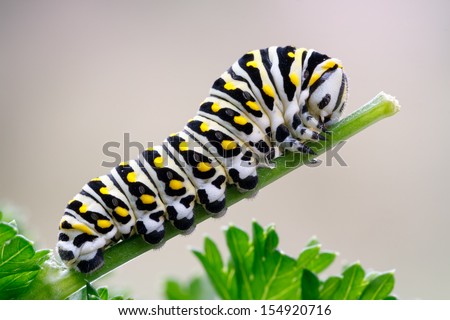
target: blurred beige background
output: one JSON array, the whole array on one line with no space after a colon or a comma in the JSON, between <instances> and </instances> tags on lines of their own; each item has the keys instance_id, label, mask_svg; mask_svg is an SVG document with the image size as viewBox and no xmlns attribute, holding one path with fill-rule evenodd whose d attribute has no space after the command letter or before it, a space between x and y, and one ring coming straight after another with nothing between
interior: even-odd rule
<instances>
[{"instance_id":1,"label":"blurred beige background","mask_svg":"<svg viewBox=\"0 0 450 320\"><path fill-rule=\"evenodd\" d=\"M103 282L119 290L126 289L135 298L161 298L162 280L169 276L186 279L201 272L200 266L188 248L202 246L203 235L208 234L224 246L222 228L230 222L249 230L253 217L263 224L275 223L281 238L281 249L295 255L311 236L317 235L324 248L341 252L334 271L339 271L343 264L360 260L365 268L383 271L395 269L397 281L395 293L402 299L450 299L450 240L448 143L450 53L448 1L210 1L8 1L0 0L0 130L1 164L0 202L7 211L19 211L39 247L54 247L60 218L66 203L89 178L108 172L100 163L112 159L102 154L102 146L109 141L123 142L125 132L134 141L159 143L168 134L182 128L186 120L193 116L213 81L246 51L273 45L292 45L316 49L342 60L351 83L347 115L382 90L397 96L403 108L399 114L370 128L349 141L339 152L349 166L334 165L300 169L262 190L256 198L233 206L224 218L200 224L192 235L169 241L163 249L145 254L117 271Z\"/></svg>"}]
</instances>

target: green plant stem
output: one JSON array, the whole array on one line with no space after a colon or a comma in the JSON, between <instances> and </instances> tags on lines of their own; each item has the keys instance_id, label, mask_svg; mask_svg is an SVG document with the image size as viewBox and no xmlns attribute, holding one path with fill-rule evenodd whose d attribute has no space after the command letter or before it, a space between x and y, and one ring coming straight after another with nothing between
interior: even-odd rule
<instances>
[{"instance_id":1,"label":"green plant stem","mask_svg":"<svg viewBox=\"0 0 450 320\"><path fill-rule=\"evenodd\" d=\"M116 268L139 256L147 251L156 247L147 243L138 235L109 248L104 252L105 264L100 270L88 275L65 269L62 265L53 258L44 267L30 287L30 290L21 298L26 299L65 299L85 285L86 281L93 282ZM330 129L331 134L324 143L313 143L309 145L319 155L330 149L337 144L347 139L380 120L393 115L398 112L399 108L398 102L392 97L384 93L380 93L365 105L340 121ZM262 168L258 169L259 180L258 189L262 188L302 165L311 161L314 157L310 155L300 154L294 154L288 152L275 160L275 168ZM232 205L252 194L238 192L236 188L229 186L226 193L227 207ZM210 217L201 206L197 205L194 210L196 224L201 223ZM166 222L166 241L182 233Z\"/></svg>"}]
</instances>

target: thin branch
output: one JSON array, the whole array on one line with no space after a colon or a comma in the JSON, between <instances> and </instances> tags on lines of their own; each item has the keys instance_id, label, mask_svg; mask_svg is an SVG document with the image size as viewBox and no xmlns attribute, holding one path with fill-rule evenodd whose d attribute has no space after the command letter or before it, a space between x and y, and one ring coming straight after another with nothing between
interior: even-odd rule
<instances>
[{"instance_id":1,"label":"thin branch","mask_svg":"<svg viewBox=\"0 0 450 320\"><path fill-rule=\"evenodd\" d=\"M21 298L26 299L65 299L85 285L86 281L92 282L155 247L145 242L142 237L138 235L119 243L104 251L105 264L101 269L89 275L85 275L66 268L53 257L45 264L43 269L30 287L30 290ZM308 145L319 155L330 149L337 144L347 139L375 123L398 112L400 107L396 99L382 92L365 105L340 121L330 129L331 134L327 141L320 143L313 143ZM289 152L275 160L275 169L263 168L258 169L259 180L258 189L262 188L285 175L304 164L312 160L313 156L302 154L294 154ZM251 195L247 193L240 193L231 185L227 190L226 197L228 207ZM202 206L196 205L194 210L196 224L201 223L210 217ZM170 223L166 223L166 241L182 233L173 227Z\"/></svg>"}]
</instances>

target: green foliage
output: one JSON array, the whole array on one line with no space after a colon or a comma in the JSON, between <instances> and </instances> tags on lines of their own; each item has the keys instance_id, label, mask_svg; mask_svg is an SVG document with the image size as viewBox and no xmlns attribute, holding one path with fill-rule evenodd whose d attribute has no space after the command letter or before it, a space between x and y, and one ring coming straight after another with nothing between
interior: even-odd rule
<instances>
[{"instance_id":1,"label":"green foliage","mask_svg":"<svg viewBox=\"0 0 450 320\"><path fill-rule=\"evenodd\" d=\"M367 299L396 299L389 295L393 289L395 281L393 272L381 273L372 273L368 275L358 262L345 267L341 275L329 277L321 281L320 274L332 264L336 257L336 253L323 251L320 244L317 240L311 240L301 252L296 259L284 253L278 249L279 238L273 226L263 229L258 223L254 222L252 228L252 238L244 231L234 226L227 228L225 232L226 241L230 255L229 261L225 264L217 245L209 238L205 238L204 247L204 252L194 250L195 255L201 263L210 281L218 296L222 299L299 299L307 300L328 299L344 300ZM170 299L198 299L201 286L194 279L187 288L180 285L172 280L166 284L166 296Z\"/></svg>"},{"instance_id":2,"label":"green foliage","mask_svg":"<svg viewBox=\"0 0 450 320\"><path fill-rule=\"evenodd\" d=\"M165 284L165 295L167 299L174 300L207 300L216 299L217 297L208 279L200 277L194 277L185 285L184 285L177 281L172 279L167 280Z\"/></svg>"},{"instance_id":3,"label":"green foliage","mask_svg":"<svg viewBox=\"0 0 450 320\"><path fill-rule=\"evenodd\" d=\"M361 293L360 299L365 300L378 300L382 299L389 300L397 300L394 296L389 295L392 291L394 287L395 281L393 272L387 272L383 273L372 273L368 278L369 282L362 294Z\"/></svg>"},{"instance_id":4,"label":"green foliage","mask_svg":"<svg viewBox=\"0 0 450 320\"><path fill-rule=\"evenodd\" d=\"M69 298L71 300L125 300L124 296L123 295L115 296L111 296L110 292L109 292L108 288L104 287L101 287L97 289L93 287L90 283L87 282L85 287ZM130 298L126 299L130 301Z\"/></svg>"},{"instance_id":5,"label":"green foliage","mask_svg":"<svg viewBox=\"0 0 450 320\"><path fill-rule=\"evenodd\" d=\"M1 221L2 217L2 213L0 211L0 299L15 299L25 292L40 270L42 265L49 257L49 250L43 250L35 251L32 242L19 233L16 225L14 221L8 222Z\"/></svg>"}]
</instances>

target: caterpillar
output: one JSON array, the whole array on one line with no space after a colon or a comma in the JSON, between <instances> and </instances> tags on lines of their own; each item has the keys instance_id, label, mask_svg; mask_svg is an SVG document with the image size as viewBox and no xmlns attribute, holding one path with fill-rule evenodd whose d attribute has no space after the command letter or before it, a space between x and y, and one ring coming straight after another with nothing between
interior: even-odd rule
<instances>
[{"instance_id":1,"label":"caterpillar","mask_svg":"<svg viewBox=\"0 0 450 320\"><path fill-rule=\"evenodd\" d=\"M90 273L100 268L104 263L103 250L116 242L136 234L141 234L146 242L153 244L161 243L165 236L164 223L167 219L179 230L189 230L194 224L193 208L196 203L200 204L213 216L220 216L226 211L225 192L227 184L233 184L242 192L255 190L258 182L257 167L271 166L271 161L287 150L315 154L304 142L326 139L327 127L337 122L344 108L347 97L347 79L340 61L311 49L287 47L271 47L246 53L214 82L207 97L201 104L195 117L188 121L183 130L169 136L161 145L148 148L137 159L122 163L105 175L92 179L82 189L68 204L60 223L57 250L61 259L66 265L84 273Z\"/></svg>"}]
</instances>

